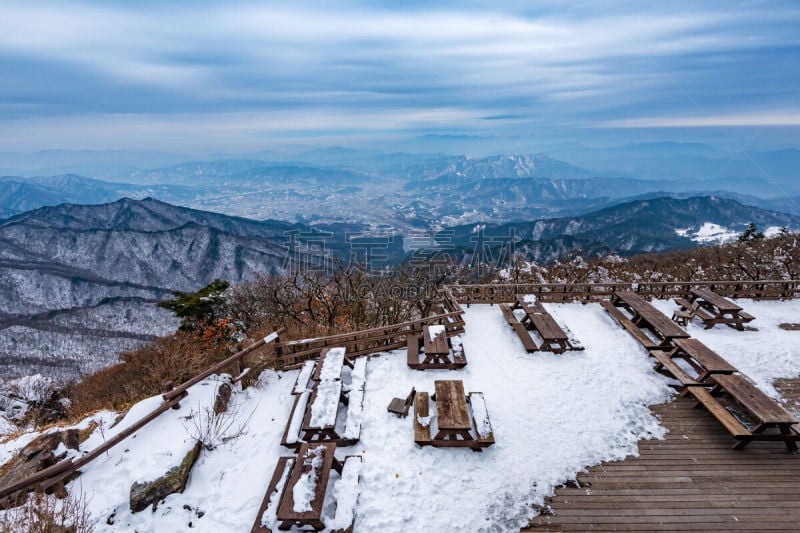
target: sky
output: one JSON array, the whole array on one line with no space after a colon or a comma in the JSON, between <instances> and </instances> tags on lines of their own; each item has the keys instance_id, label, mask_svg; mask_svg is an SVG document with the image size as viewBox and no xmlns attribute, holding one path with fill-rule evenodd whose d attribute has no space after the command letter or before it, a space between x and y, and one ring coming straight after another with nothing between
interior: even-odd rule
<instances>
[{"instance_id":1,"label":"sky","mask_svg":"<svg viewBox=\"0 0 800 533\"><path fill-rule=\"evenodd\" d=\"M0 136L4 151L32 151L44 149L138 149L180 151L243 151L273 148L282 144L365 145L433 134L508 139L511 147L527 139L557 139L561 141L738 139L755 144L800 146L800 5L789 2L401 2L171 2L0 2Z\"/></svg>"}]
</instances>

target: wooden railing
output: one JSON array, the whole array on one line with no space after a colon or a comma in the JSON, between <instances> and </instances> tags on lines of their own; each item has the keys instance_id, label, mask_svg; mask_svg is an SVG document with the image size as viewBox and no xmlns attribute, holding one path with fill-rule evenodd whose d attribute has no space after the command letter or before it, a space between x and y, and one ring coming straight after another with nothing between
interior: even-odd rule
<instances>
[{"instance_id":1,"label":"wooden railing","mask_svg":"<svg viewBox=\"0 0 800 533\"><path fill-rule=\"evenodd\" d=\"M473 285L451 285L447 287L453 298L462 304L485 303L509 303L514 301L516 294L533 294L543 301L557 302L578 301L589 301L607 298L617 291L634 291L646 296L660 298L687 297L692 288L704 288L712 290L723 296L736 298L779 299L796 297L800 292L800 280L768 280L766 281L706 281L672 282L607 283L535 284L495 284Z\"/></svg>"},{"instance_id":2,"label":"wooden railing","mask_svg":"<svg viewBox=\"0 0 800 533\"><path fill-rule=\"evenodd\" d=\"M0 487L0 500L9 497L22 490L37 486L42 490L47 490L66 480L73 475L82 467L121 442L168 410L174 408L178 408L180 400L189 394L187 389L198 382L232 364L239 362L247 355L259 348L272 344L279 339L278 335L285 330L282 329L254 343L223 361L215 364L196 376L164 393L162 403L155 409L98 447L75 460L68 458L5 487Z\"/></svg>"},{"instance_id":3,"label":"wooden railing","mask_svg":"<svg viewBox=\"0 0 800 533\"><path fill-rule=\"evenodd\" d=\"M445 296L445 308L448 312L397 324L349 333L294 341L275 343L275 368L286 370L300 365L306 360L318 357L321 350L327 347L344 347L349 359L384 351L405 347L408 335L421 335L423 326L427 325L440 324L445 326L448 336L458 335L464 332L463 310L456 300Z\"/></svg>"}]
</instances>

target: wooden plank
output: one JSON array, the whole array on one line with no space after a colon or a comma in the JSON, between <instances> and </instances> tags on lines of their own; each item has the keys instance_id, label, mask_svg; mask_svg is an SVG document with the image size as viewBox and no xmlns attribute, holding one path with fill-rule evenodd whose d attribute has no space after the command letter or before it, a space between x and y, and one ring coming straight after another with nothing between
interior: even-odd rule
<instances>
[{"instance_id":1,"label":"wooden plank","mask_svg":"<svg viewBox=\"0 0 800 533\"><path fill-rule=\"evenodd\" d=\"M426 392L416 392L414 400L414 439L416 444L423 445L431 444L431 430L429 425L420 421L429 420L429 394Z\"/></svg>"},{"instance_id":2,"label":"wooden plank","mask_svg":"<svg viewBox=\"0 0 800 533\"><path fill-rule=\"evenodd\" d=\"M438 425L439 430L470 430L471 426L463 383L461 380L436 380L434 383Z\"/></svg>"},{"instance_id":3,"label":"wooden plank","mask_svg":"<svg viewBox=\"0 0 800 533\"><path fill-rule=\"evenodd\" d=\"M730 434L736 438L748 437L753 434L746 428L713 397L708 391L701 387L692 387L687 389L689 393L699 402L727 429Z\"/></svg>"}]
</instances>

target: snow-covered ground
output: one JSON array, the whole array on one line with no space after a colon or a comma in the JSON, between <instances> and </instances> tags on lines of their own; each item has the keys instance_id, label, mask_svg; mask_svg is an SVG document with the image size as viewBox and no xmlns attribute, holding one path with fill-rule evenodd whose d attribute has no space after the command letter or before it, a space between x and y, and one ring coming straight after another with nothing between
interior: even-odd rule
<instances>
[{"instance_id":1,"label":"snow-covered ground","mask_svg":"<svg viewBox=\"0 0 800 533\"><path fill-rule=\"evenodd\" d=\"M527 354L497 306L477 305L467 309L463 346L469 365L454 371L415 371L408 369L403 349L372 357L367 364L360 443L337 452L337 456L362 455L355 530L361 532L518 531L534 513L533 506L587 466L637 453L637 440L665 434L647 406L667 401L672 395L668 379L655 373L645 351L596 304L546 304L587 348L581 352ZM293 455L279 444L293 401L291 390L300 371L262 373L261 384L233 395L240 418L250 417L247 435L202 452L184 493L169 496L156 510L132 514L127 505L132 482L151 480L179 462L193 442L188 414L212 405L216 383L212 378L193 387L179 410L171 410L88 466L69 489L86 492L98 531L249 531L279 456ZM385 410L393 397L405 397L412 387L432 393L436 379L463 379L466 391L482 391L497 443L478 454L468 449L419 447L413 443L413 417L397 418ZM762 385L772 377L798 375L799 364L790 365L789 353L800 333L777 330L777 322L800 322L800 302L752 302L741 303L755 317L759 332L742 332L718 327L708 332L692 325L689 330ZM90 450L159 403L158 396L137 404L119 425L109 428L112 417L105 412L95 416L106 422L83 447ZM31 439L30 435L0 446L0 462ZM666 301L655 304L671 314L674 303Z\"/></svg>"}]
</instances>

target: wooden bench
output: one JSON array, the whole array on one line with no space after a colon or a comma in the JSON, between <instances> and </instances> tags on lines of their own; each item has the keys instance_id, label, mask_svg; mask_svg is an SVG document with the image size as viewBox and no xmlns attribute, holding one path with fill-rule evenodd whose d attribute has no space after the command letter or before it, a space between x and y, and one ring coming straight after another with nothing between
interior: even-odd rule
<instances>
[{"instance_id":1,"label":"wooden bench","mask_svg":"<svg viewBox=\"0 0 800 533\"><path fill-rule=\"evenodd\" d=\"M512 324L513 328L519 337L524 347L528 353L532 353L538 351L538 347L531 336L529 331L525 327L525 326L518 321Z\"/></svg>"},{"instance_id":2,"label":"wooden bench","mask_svg":"<svg viewBox=\"0 0 800 533\"><path fill-rule=\"evenodd\" d=\"M698 402L697 407L701 405L707 409L725 428L737 440L749 437L753 434L727 410L709 391L702 387L693 387L687 389L688 393L692 395Z\"/></svg>"},{"instance_id":3,"label":"wooden bench","mask_svg":"<svg viewBox=\"0 0 800 533\"><path fill-rule=\"evenodd\" d=\"M407 365L412 368L414 368L419 365L420 361L419 354L420 343L420 339L418 335L407 335Z\"/></svg>"},{"instance_id":4,"label":"wooden bench","mask_svg":"<svg viewBox=\"0 0 800 533\"><path fill-rule=\"evenodd\" d=\"M426 392L416 392L414 399L414 439L415 443L422 446L431 444L430 416L429 411L429 394Z\"/></svg>"},{"instance_id":5,"label":"wooden bench","mask_svg":"<svg viewBox=\"0 0 800 533\"><path fill-rule=\"evenodd\" d=\"M513 311L509 305L505 303L501 303L499 306L507 323L512 326L514 323L518 322L517 318L513 315Z\"/></svg>"},{"instance_id":6,"label":"wooden bench","mask_svg":"<svg viewBox=\"0 0 800 533\"><path fill-rule=\"evenodd\" d=\"M672 359L668 353L658 350L653 350L649 353L657 360L656 371L666 370L685 387L701 385L700 383L690 376Z\"/></svg>"},{"instance_id":7,"label":"wooden bench","mask_svg":"<svg viewBox=\"0 0 800 533\"><path fill-rule=\"evenodd\" d=\"M289 418L282 437L281 444L286 447L292 449L298 448L302 442L300 438L300 434L306 414L308 402L311 394L311 390L306 390L300 394L296 394Z\"/></svg>"},{"instance_id":8,"label":"wooden bench","mask_svg":"<svg viewBox=\"0 0 800 533\"><path fill-rule=\"evenodd\" d=\"M310 383L315 372L314 373L317 363L313 360L309 360L304 363L298 376L292 391L292 394L297 395L302 393L310 388Z\"/></svg>"},{"instance_id":9,"label":"wooden bench","mask_svg":"<svg viewBox=\"0 0 800 533\"><path fill-rule=\"evenodd\" d=\"M695 316L699 307L699 304L692 304L684 299L682 298L677 298L673 301L682 308L675 310L671 318L673 321L683 326L687 326Z\"/></svg>"},{"instance_id":10,"label":"wooden bench","mask_svg":"<svg viewBox=\"0 0 800 533\"><path fill-rule=\"evenodd\" d=\"M648 350L661 349L658 343L653 340L643 331L628 318L623 315L609 300L600 300L600 303L607 312L625 329Z\"/></svg>"}]
</instances>

